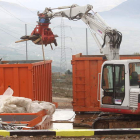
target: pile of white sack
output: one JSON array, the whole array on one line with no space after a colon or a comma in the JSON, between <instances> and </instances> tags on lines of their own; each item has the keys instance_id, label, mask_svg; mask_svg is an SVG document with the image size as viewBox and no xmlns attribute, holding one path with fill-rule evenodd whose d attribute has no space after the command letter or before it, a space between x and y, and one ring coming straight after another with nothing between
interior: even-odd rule
<instances>
[{"instance_id":1,"label":"pile of white sack","mask_svg":"<svg viewBox=\"0 0 140 140\"><path fill-rule=\"evenodd\" d=\"M13 91L9 86L6 91L5 91L3 95L0 95L0 113L36 113L44 109L47 110L48 110L48 115L52 115L55 111L55 105L49 102L41 101L32 101L32 100L28 98L12 96L13 95Z\"/></svg>"}]
</instances>

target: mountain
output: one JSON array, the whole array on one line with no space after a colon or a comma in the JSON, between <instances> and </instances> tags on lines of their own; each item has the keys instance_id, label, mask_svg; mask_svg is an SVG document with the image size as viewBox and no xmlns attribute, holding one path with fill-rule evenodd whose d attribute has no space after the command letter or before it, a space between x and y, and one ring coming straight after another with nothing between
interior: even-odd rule
<instances>
[{"instance_id":1,"label":"mountain","mask_svg":"<svg viewBox=\"0 0 140 140\"><path fill-rule=\"evenodd\" d=\"M126 0L91 0L87 2L92 5L93 5L93 9L95 12L99 12L108 11L115 7L116 7L125 1L128 1Z\"/></svg>"},{"instance_id":2,"label":"mountain","mask_svg":"<svg viewBox=\"0 0 140 140\"><path fill-rule=\"evenodd\" d=\"M140 18L140 0L128 0L122 3L116 7L112 9L111 10L106 12L102 12L101 15L105 17L120 17L135 18Z\"/></svg>"}]
</instances>

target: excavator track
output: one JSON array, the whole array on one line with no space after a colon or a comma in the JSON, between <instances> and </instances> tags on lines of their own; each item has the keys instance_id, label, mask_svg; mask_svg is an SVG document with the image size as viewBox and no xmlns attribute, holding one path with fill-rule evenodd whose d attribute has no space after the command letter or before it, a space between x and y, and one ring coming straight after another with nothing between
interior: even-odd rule
<instances>
[{"instance_id":1,"label":"excavator track","mask_svg":"<svg viewBox=\"0 0 140 140\"><path fill-rule=\"evenodd\" d=\"M77 127L80 128L92 128L92 125L94 121L98 116L100 113L101 112L95 112L97 113L94 112L92 113L79 113L81 114L77 113L76 115L73 122L73 125L76 129Z\"/></svg>"},{"instance_id":2,"label":"excavator track","mask_svg":"<svg viewBox=\"0 0 140 140\"><path fill-rule=\"evenodd\" d=\"M140 115L131 115L115 114L106 114L108 115L103 115L99 116L93 121L92 128L95 129L106 129L121 128L140 128Z\"/></svg>"},{"instance_id":3,"label":"excavator track","mask_svg":"<svg viewBox=\"0 0 140 140\"><path fill-rule=\"evenodd\" d=\"M86 113L84 114L76 114L75 118L74 119L73 126L75 127L82 128L86 128L101 129L105 129L122 128L140 128L140 115L125 115L121 114L107 113L94 113L88 114L90 113Z\"/></svg>"}]
</instances>

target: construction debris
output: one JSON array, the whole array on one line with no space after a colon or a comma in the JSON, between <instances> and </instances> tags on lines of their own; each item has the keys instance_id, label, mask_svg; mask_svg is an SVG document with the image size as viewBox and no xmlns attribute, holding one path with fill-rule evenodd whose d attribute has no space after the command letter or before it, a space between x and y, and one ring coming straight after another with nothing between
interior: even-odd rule
<instances>
[{"instance_id":1,"label":"construction debris","mask_svg":"<svg viewBox=\"0 0 140 140\"><path fill-rule=\"evenodd\" d=\"M36 113L44 109L47 110L48 110L48 115L52 115L54 113L55 109L55 105L49 102L41 101L32 101L31 99L22 97L16 97L11 95L13 95L13 91L9 86L8 88L4 94L2 95L0 95L0 113Z\"/></svg>"}]
</instances>

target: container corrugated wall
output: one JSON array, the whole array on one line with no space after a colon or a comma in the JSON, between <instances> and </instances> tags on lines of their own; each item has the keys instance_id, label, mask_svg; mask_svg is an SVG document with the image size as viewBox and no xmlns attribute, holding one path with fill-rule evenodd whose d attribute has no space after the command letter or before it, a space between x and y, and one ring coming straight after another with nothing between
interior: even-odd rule
<instances>
[{"instance_id":1,"label":"container corrugated wall","mask_svg":"<svg viewBox=\"0 0 140 140\"><path fill-rule=\"evenodd\" d=\"M30 98L33 100L46 101L52 102L52 97L51 72L51 60L47 60L44 65L44 61L42 61L34 63L28 63L28 60L26 63L22 64L0 64L0 95L2 95L9 85L14 91L14 95L12 96L16 96ZM11 63L11 61L7 61L6 63ZM5 63L4 61L1 63ZM21 62L19 61L18 61L19 63Z\"/></svg>"},{"instance_id":2,"label":"container corrugated wall","mask_svg":"<svg viewBox=\"0 0 140 140\"><path fill-rule=\"evenodd\" d=\"M33 90L34 100L44 101L43 100L46 99L45 101L50 101L51 103L52 99L52 79L51 74L52 76L51 71L51 61L45 61L47 62L44 66L44 62L41 63L39 62L33 64ZM46 94L47 93L49 94Z\"/></svg>"},{"instance_id":3,"label":"container corrugated wall","mask_svg":"<svg viewBox=\"0 0 140 140\"><path fill-rule=\"evenodd\" d=\"M73 78L73 110L77 112L87 112L100 111L100 105L99 101L97 101L98 80L98 74L101 73L101 66L104 61L103 56L85 56L81 54L77 54L79 55L73 55L71 64L72 62ZM124 55L119 57L121 58L119 59L140 59L140 56L135 55Z\"/></svg>"}]
</instances>

